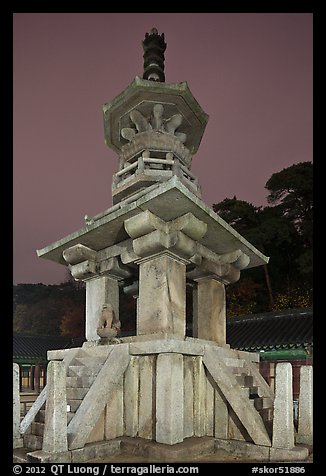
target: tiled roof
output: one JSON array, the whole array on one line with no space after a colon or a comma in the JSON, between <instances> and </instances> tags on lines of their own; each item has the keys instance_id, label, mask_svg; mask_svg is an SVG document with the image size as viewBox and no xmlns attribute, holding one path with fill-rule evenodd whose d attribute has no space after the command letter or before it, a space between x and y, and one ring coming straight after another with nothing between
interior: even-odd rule
<instances>
[{"instance_id":1,"label":"tiled roof","mask_svg":"<svg viewBox=\"0 0 326 476\"><path fill-rule=\"evenodd\" d=\"M13 360L40 361L47 361L47 351L81 346L85 339L79 338L74 338L59 336L53 336L31 335L14 333L13 336Z\"/></svg>"},{"instance_id":2,"label":"tiled roof","mask_svg":"<svg viewBox=\"0 0 326 476\"><path fill-rule=\"evenodd\" d=\"M229 318L227 322L227 342L234 348L247 351L274 350L294 349L303 348L307 345L312 345L313 341L313 309L289 309L291 310L273 312Z\"/></svg>"}]
</instances>

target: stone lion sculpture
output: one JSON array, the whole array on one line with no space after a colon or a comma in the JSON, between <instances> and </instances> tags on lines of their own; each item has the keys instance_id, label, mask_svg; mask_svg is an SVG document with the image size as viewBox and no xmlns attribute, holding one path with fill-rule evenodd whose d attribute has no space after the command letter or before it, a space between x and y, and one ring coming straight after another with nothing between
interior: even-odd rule
<instances>
[{"instance_id":1,"label":"stone lion sculpture","mask_svg":"<svg viewBox=\"0 0 326 476\"><path fill-rule=\"evenodd\" d=\"M120 320L116 318L113 308L109 304L105 303L102 307L101 315L98 323L97 332L98 336L102 338L107 338L112 339L116 337L119 333L121 328L121 324Z\"/></svg>"}]
</instances>

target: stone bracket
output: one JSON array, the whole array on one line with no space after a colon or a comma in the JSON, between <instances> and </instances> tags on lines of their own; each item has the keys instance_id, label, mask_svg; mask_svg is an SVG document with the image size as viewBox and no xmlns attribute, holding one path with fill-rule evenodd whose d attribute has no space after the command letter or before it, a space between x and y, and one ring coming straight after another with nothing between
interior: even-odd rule
<instances>
[{"instance_id":1,"label":"stone bracket","mask_svg":"<svg viewBox=\"0 0 326 476\"><path fill-rule=\"evenodd\" d=\"M240 270L230 264L218 264L214 262L210 261L206 258L203 258L200 264L193 270L187 273L187 278L197 281L208 278L214 279L223 283L224 284L228 284L233 283L239 280L240 276Z\"/></svg>"},{"instance_id":2,"label":"stone bracket","mask_svg":"<svg viewBox=\"0 0 326 476\"><path fill-rule=\"evenodd\" d=\"M87 280L99 276L108 276L118 280L122 280L131 276L131 273L127 266L124 266L120 261L119 256L114 256L106 257L102 249L101 252L97 252L81 244L77 244L67 249L63 252L63 256L68 265L68 266L73 277L77 280ZM124 246L121 251L125 249Z\"/></svg>"},{"instance_id":3,"label":"stone bracket","mask_svg":"<svg viewBox=\"0 0 326 476\"><path fill-rule=\"evenodd\" d=\"M169 222L166 222L147 210L139 215L127 219L124 223L126 231L133 240L133 251L124 253L122 260L124 263L134 261L153 256L165 251L169 251L178 258L188 260L197 254L196 241L204 236L207 230L207 225L190 213L188 213ZM197 258L194 262L198 262Z\"/></svg>"}]
</instances>

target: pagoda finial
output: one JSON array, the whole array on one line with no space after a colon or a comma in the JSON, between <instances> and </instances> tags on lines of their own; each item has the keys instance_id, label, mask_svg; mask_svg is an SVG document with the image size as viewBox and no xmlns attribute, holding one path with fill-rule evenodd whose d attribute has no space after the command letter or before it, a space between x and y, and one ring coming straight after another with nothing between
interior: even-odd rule
<instances>
[{"instance_id":1,"label":"pagoda finial","mask_svg":"<svg viewBox=\"0 0 326 476\"><path fill-rule=\"evenodd\" d=\"M152 28L149 33L145 33L145 38L142 42L144 53L143 57L144 59L144 68L143 79L154 81L165 82L164 65L164 54L167 44L165 43L164 32L160 36L156 28Z\"/></svg>"}]
</instances>

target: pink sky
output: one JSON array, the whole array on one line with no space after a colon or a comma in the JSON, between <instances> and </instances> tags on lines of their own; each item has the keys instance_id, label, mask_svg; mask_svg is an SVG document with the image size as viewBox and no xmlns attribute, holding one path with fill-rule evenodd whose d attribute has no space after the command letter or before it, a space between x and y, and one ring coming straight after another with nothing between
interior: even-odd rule
<instances>
[{"instance_id":1,"label":"pink sky","mask_svg":"<svg viewBox=\"0 0 326 476\"><path fill-rule=\"evenodd\" d=\"M266 205L265 184L272 174L295 163L312 160L312 13L37 13L15 13L14 18L14 163L14 283L59 283L65 279L65 267L37 257L35 251L83 227L85 214L94 215L111 206L111 178L118 165L117 155L104 144L102 105L121 93L135 78L143 73L143 53L141 42L146 32L155 27L166 36L165 68L166 82L175 83L186 81L192 93L209 117L201 145L193 160L192 170L199 179L204 200L209 206L234 195L255 205Z\"/></svg>"}]
</instances>

